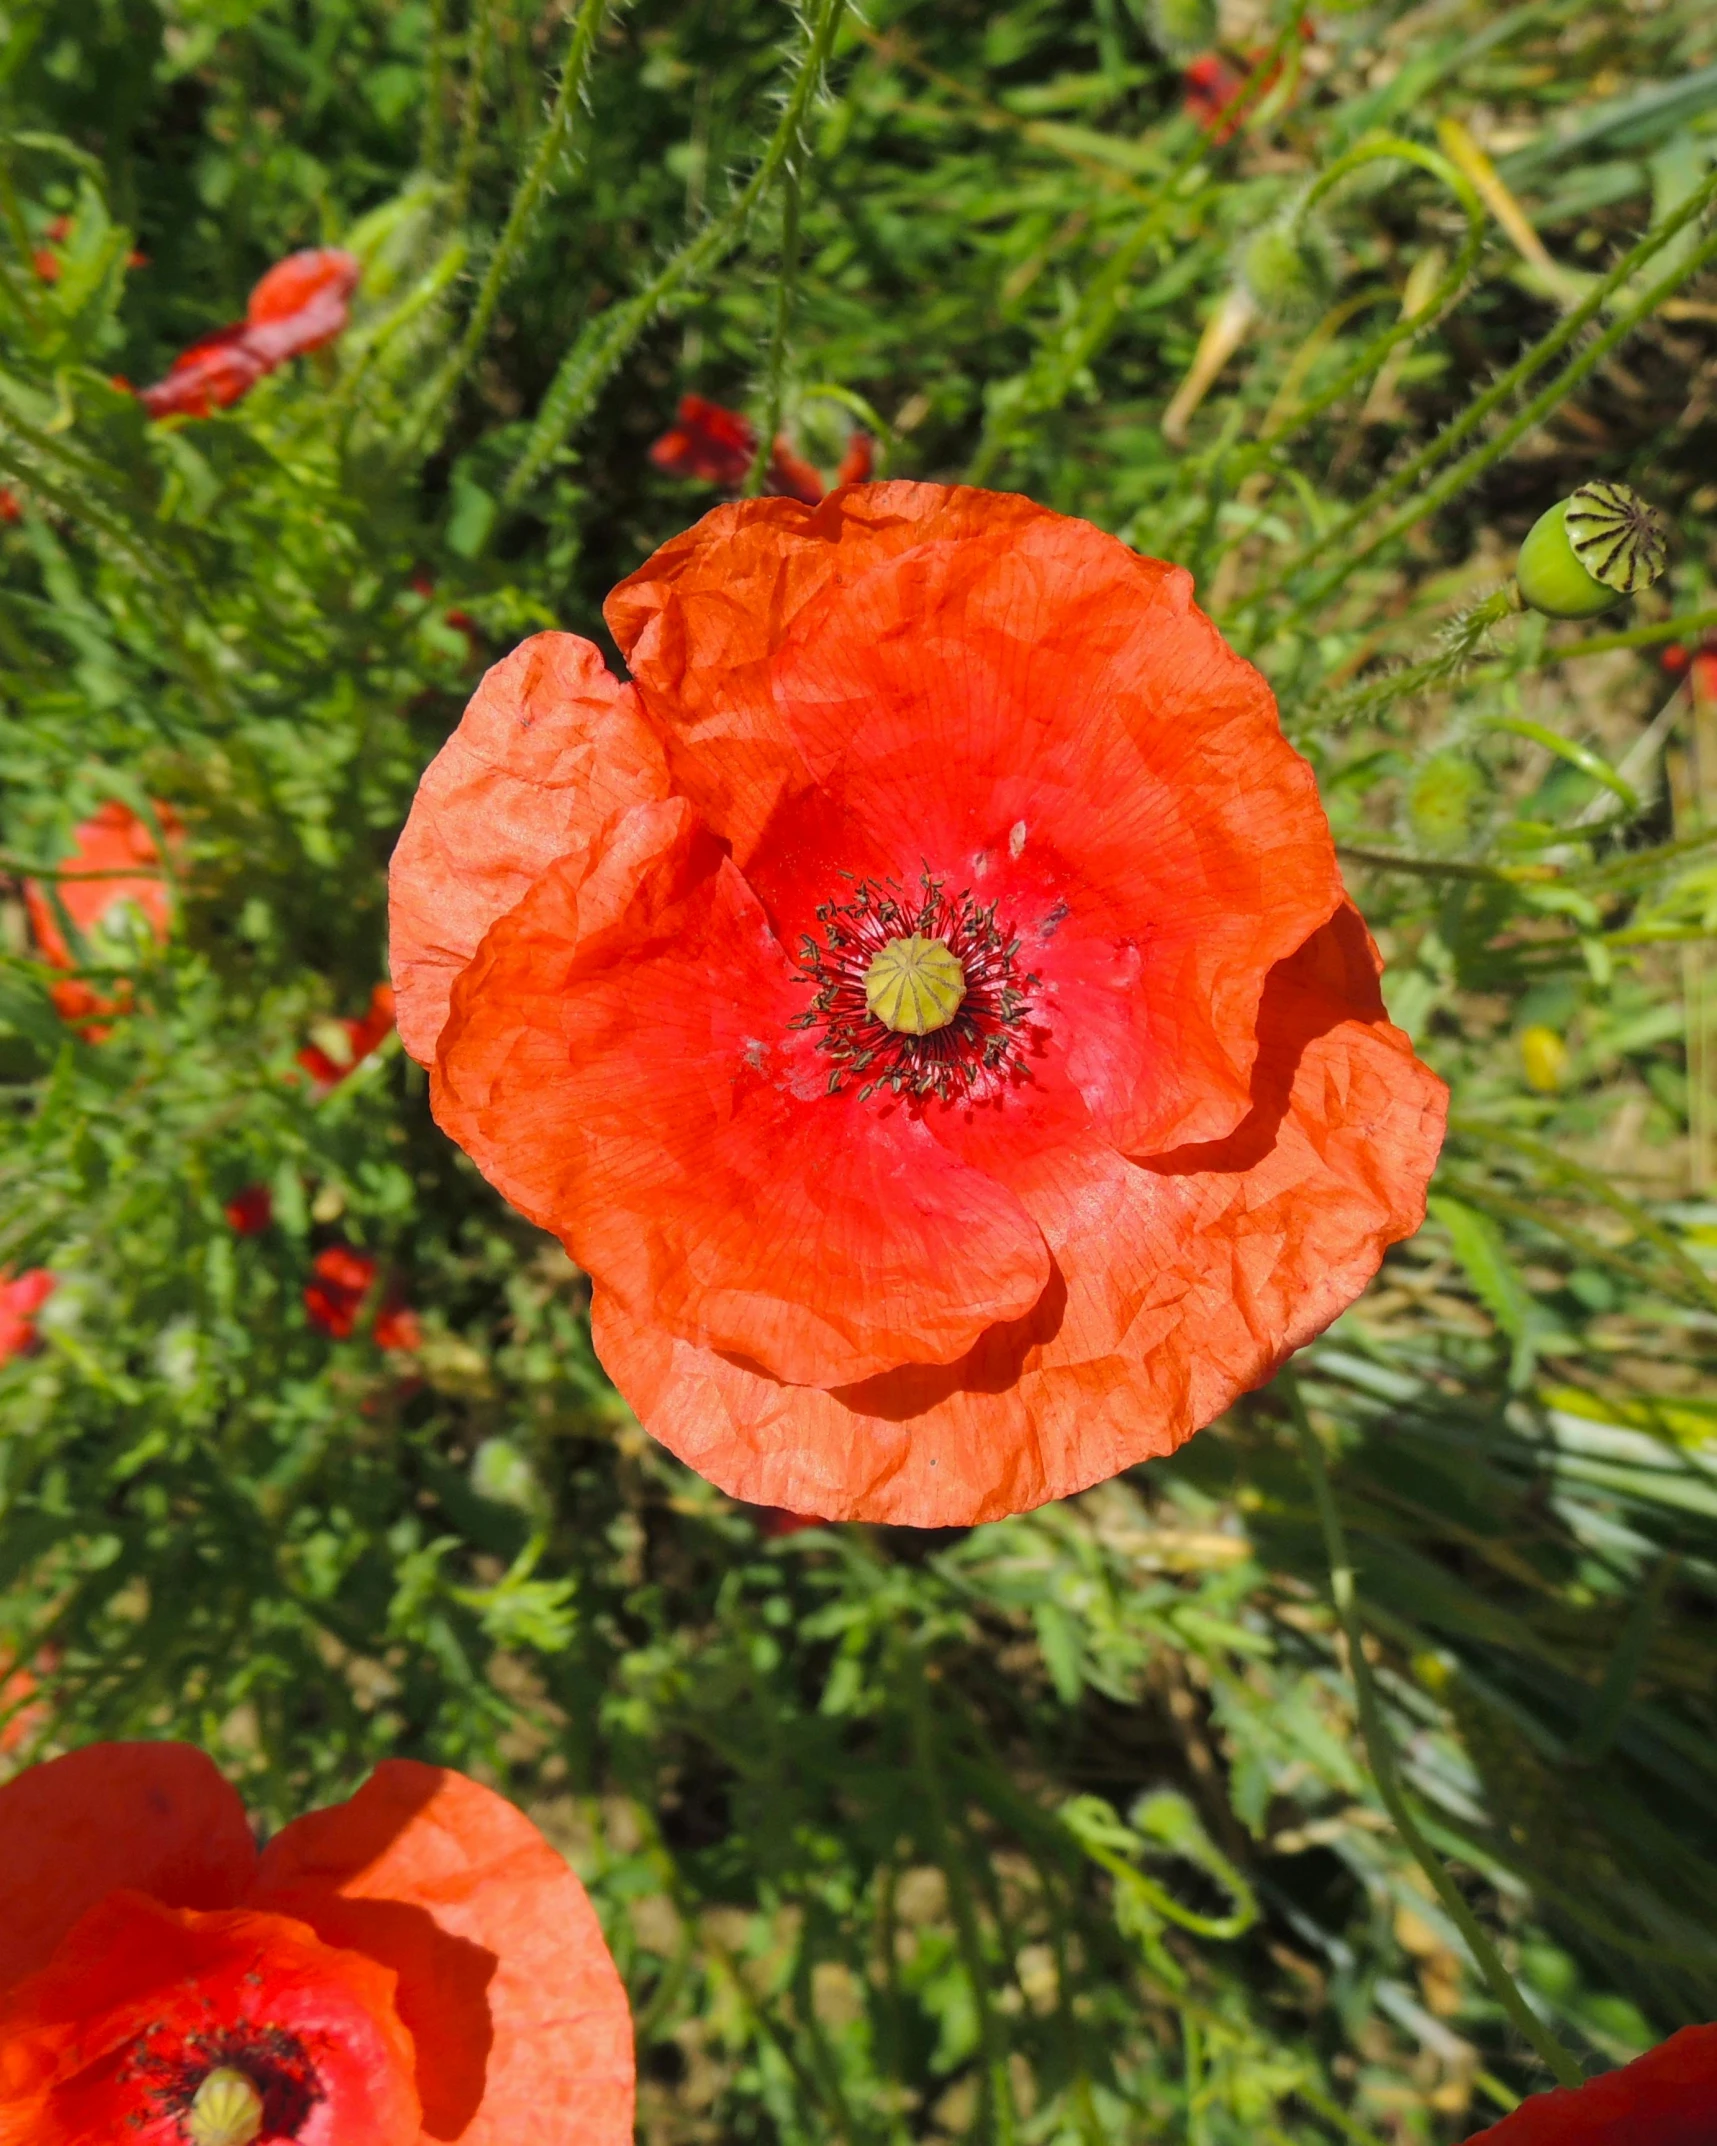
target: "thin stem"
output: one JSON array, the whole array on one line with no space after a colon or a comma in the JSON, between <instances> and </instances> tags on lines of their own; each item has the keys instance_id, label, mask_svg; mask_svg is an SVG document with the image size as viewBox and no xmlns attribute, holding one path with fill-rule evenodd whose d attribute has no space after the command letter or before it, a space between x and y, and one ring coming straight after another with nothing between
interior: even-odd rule
<instances>
[{"instance_id":1,"label":"thin stem","mask_svg":"<svg viewBox=\"0 0 1717 2146\"><path fill-rule=\"evenodd\" d=\"M422 450L434 442L452 397L483 344L504 287L513 268L534 213L571 136L573 116L582 97L595 43L607 17L610 0L580 0L554 104L518 187L461 340L425 391L409 433L410 442Z\"/></svg>"},{"instance_id":2,"label":"thin stem","mask_svg":"<svg viewBox=\"0 0 1717 2146\"><path fill-rule=\"evenodd\" d=\"M455 166L449 215L452 225L460 225L467 214L485 101L484 93L494 42L496 0L474 0L469 36L459 143Z\"/></svg>"},{"instance_id":3,"label":"thin stem","mask_svg":"<svg viewBox=\"0 0 1717 2146\"><path fill-rule=\"evenodd\" d=\"M1364 1629L1356 1607L1354 1571L1320 1443L1312 1427L1293 1372L1283 1372L1276 1381L1285 1396L1314 1493L1330 1568L1332 1598L1345 1639L1361 1734L1372 1773L1391 1820L1461 1934L1499 2005L1563 2087L1577 2087L1584 2079L1578 2062L1538 2019L1412 1813L1399 1776L1397 1758L1364 1651Z\"/></svg>"},{"instance_id":4,"label":"thin stem","mask_svg":"<svg viewBox=\"0 0 1717 2146\"><path fill-rule=\"evenodd\" d=\"M643 289L588 323L561 364L544 400L524 452L510 476L503 495L509 504L521 498L570 432L587 417L606 382L644 328L710 272L743 236L751 219L793 153L810 107L817 93L847 0L820 0L808 27L803 53L780 120L749 182L726 210L669 259Z\"/></svg>"},{"instance_id":5,"label":"thin stem","mask_svg":"<svg viewBox=\"0 0 1717 2146\"><path fill-rule=\"evenodd\" d=\"M433 173L438 171L442 160L445 137L447 0L430 0L425 97L420 144L420 162L424 170Z\"/></svg>"},{"instance_id":6,"label":"thin stem","mask_svg":"<svg viewBox=\"0 0 1717 2146\"><path fill-rule=\"evenodd\" d=\"M1573 341L1641 267L1678 232L1698 218L1717 193L1717 174L1713 174L1687 201L1651 231L1551 330L1429 442L1324 531L1310 533L1292 561L1250 594L1245 610L1254 611L1303 567L1412 488L1430 468L1514 396L1514 392ZM1707 249L1701 249L1622 316L1621 320L1550 385L1556 392L1544 408L1550 407L1673 289L1703 264ZM1345 557L1323 577L1312 597L1298 608L1302 611L1340 583L1351 566L1377 547L1371 543L1360 553ZM1502 443L1492 442L1478 452L1492 460L1518 435L1518 429ZM1542 414L1535 402L1531 424Z\"/></svg>"},{"instance_id":7,"label":"thin stem","mask_svg":"<svg viewBox=\"0 0 1717 2146\"><path fill-rule=\"evenodd\" d=\"M800 253L802 186L802 164L790 161L783 189L781 259L766 367L764 417L746 487L750 494L761 489L782 421L786 359Z\"/></svg>"}]
</instances>

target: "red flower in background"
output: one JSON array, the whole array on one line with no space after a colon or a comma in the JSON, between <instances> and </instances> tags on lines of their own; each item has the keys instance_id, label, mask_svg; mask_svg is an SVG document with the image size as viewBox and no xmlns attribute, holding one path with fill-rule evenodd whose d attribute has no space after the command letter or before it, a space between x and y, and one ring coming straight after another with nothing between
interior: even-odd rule
<instances>
[{"instance_id":1,"label":"red flower in background","mask_svg":"<svg viewBox=\"0 0 1717 2146\"><path fill-rule=\"evenodd\" d=\"M1212 51L1191 61L1183 75L1184 111L1219 145L1226 143L1237 132L1241 119L1228 117L1245 83L1245 76L1220 54Z\"/></svg>"},{"instance_id":2,"label":"red flower in background","mask_svg":"<svg viewBox=\"0 0 1717 2146\"><path fill-rule=\"evenodd\" d=\"M22 519L23 507L16 494L8 487L0 486L0 522L15 523Z\"/></svg>"},{"instance_id":3,"label":"red flower in background","mask_svg":"<svg viewBox=\"0 0 1717 2146\"><path fill-rule=\"evenodd\" d=\"M74 830L73 847L61 863L66 876L56 879L52 896L42 882L25 881L24 896L35 939L44 959L57 968L71 970L78 965L61 926L55 895L79 933L94 934L125 904L140 912L157 942L165 942L171 928L172 906L153 832L131 808L115 800L107 803ZM64 1020L81 1023L122 1013L129 1002L129 989L122 981L115 995L105 997L79 978L54 984L50 996ZM182 826L172 808L157 802L153 809L171 848L182 838ZM108 1030L92 1025L83 1030L89 1040L100 1042Z\"/></svg>"},{"instance_id":4,"label":"red flower in background","mask_svg":"<svg viewBox=\"0 0 1717 2146\"><path fill-rule=\"evenodd\" d=\"M1330 1322L1421 1218L1447 1096L1383 1013L1376 952L1344 893L1312 773L1282 738L1269 688L1193 606L1188 575L1017 496L899 482L844 491L817 509L770 499L720 507L613 591L605 615L634 677L618 683L588 641L540 634L491 671L421 785L391 870L391 946L403 1044L431 1069L434 1113L496 1186L592 1275L597 1353L647 1429L736 1498L834 1518L964 1525L1057 1498L1177 1446Z\"/></svg>"},{"instance_id":5,"label":"red flower in background","mask_svg":"<svg viewBox=\"0 0 1717 2146\"><path fill-rule=\"evenodd\" d=\"M224 1206L224 1216L235 1235L246 1236L260 1234L269 1228L273 1220L271 1192L265 1184L251 1184L240 1189Z\"/></svg>"},{"instance_id":6,"label":"red flower in background","mask_svg":"<svg viewBox=\"0 0 1717 2146\"><path fill-rule=\"evenodd\" d=\"M623 2146L632 2138L633 2062L627 2001L588 1900L572 1871L516 1807L459 1774L406 1761L386 1761L352 1800L290 1823L259 1857L237 1795L202 1754L178 1743L97 1745L24 1772L0 1788L0 2140L46 2146L133 2139L140 2146L233 2146L253 2139L316 2146L393 2146L575 2139L583 2146Z\"/></svg>"},{"instance_id":7,"label":"red flower in background","mask_svg":"<svg viewBox=\"0 0 1717 2146\"><path fill-rule=\"evenodd\" d=\"M343 1017L317 1024L313 1041L296 1054L297 1063L309 1074L319 1093L325 1093L349 1076L394 1031L395 1007L393 988L386 983L374 986L368 1011L358 1019Z\"/></svg>"},{"instance_id":8,"label":"red flower in background","mask_svg":"<svg viewBox=\"0 0 1717 2146\"><path fill-rule=\"evenodd\" d=\"M1578 2089L1558 2089L1531 2096L1503 2120L1475 2135L1467 2146L1601 2146L1712 2146L1717 2139L1717 2024L1687 2027L1627 2066L1592 2079Z\"/></svg>"},{"instance_id":9,"label":"red flower in background","mask_svg":"<svg viewBox=\"0 0 1717 2146\"><path fill-rule=\"evenodd\" d=\"M36 1699L40 1686L33 1668L25 1664L11 1665L6 1657L0 1657L0 1757L8 1757L24 1748L45 1728L50 1717L47 1704Z\"/></svg>"},{"instance_id":10,"label":"red flower in background","mask_svg":"<svg viewBox=\"0 0 1717 2146\"><path fill-rule=\"evenodd\" d=\"M341 1244L324 1249L312 1261L312 1280L302 1292L310 1321L336 1340L350 1339L378 1274L377 1260ZM372 1331L376 1344L384 1350L409 1351L421 1346L421 1329L416 1312L390 1295L379 1308Z\"/></svg>"},{"instance_id":11,"label":"red flower in background","mask_svg":"<svg viewBox=\"0 0 1717 2146\"><path fill-rule=\"evenodd\" d=\"M665 472L735 490L743 485L756 453L757 431L744 415L694 394L681 398L676 425L653 444L649 458ZM826 493L822 474L796 451L784 434L775 439L763 489L766 495L791 497L811 506L820 503ZM867 433L855 432L834 482L838 485L867 481L874 465L874 443Z\"/></svg>"},{"instance_id":12,"label":"red flower in background","mask_svg":"<svg viewBox=\"0 0 1717 2146\"><path fill-rule=\"evenodd\" d=\"M290 358L321 347L338 336L347 323L350 299L362 271L357 258L339 249L319 248L298 252L272 267L253 288L244 320L211 332L176 358L164 379L138 391L138 398L150 416L204 416L238 402L260 378Z\"/></svg>"},{"instance_id":13,"label":"red flower in background","mask_svg":"<svg viewBox=\"0 0 1717 2146\"><path fill-rule=\"evenodd\" d=\"M45 1268L32 1268L13 1279L0 1274L0 1366L16 1355L29 1353L37 1346L36 1315L58 1287L57 1277Z\"/></svg>"}]
</instances>

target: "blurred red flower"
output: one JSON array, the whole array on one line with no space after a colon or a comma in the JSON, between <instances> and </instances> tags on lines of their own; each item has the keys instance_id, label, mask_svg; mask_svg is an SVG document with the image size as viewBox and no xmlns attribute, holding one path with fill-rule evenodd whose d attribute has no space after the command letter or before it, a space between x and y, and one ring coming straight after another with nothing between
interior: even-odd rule
<instances>
[{"instance_id":1,"label":"blurred red flower","mask_svg":"<svg viewBox=\"0 0 1717 2146\"><path fill-rule=\"evenodd\" d=\"M650 459L667 473L736 490L744 483L756 453L757 431L744 415L696 395L686 395L680 402L676 424L650 447ZM826 487L821 473L797 452L785 435L776 436L762 489L766 495L791 497L811 506L822 502ZM836 479L837 485L868 481L874 464L875 442L865 433L855 431Z\"/></svg>"},{"instance_id":2,"label":"blurred red flower","mask_svg":"<svg viewBox=\"0 0 1717 2146\"><path fill-rule=\"evenodd\" d=\"M0 522L15 523L22 518L23 508L16 494L8 487L0 486Z\"/></svg>"},{"instance_id":3,"label":"blurred red flower","mask_svg":"<svg viewBox=\"0 0 1717 2146\"><path fill-rule=\"evenodd\" d=\"M57 1277L45 1268L33 1268L12 1279L0 1272L0 1366L16 1355L30 1353L37 1346L36 1315L58 1287Z\"/></svg>"},{"instance_id":4,"label":"blurred red flower","mask_svg":"<svg viewBox=\"0 0 1717 2146\"><path fill-rule=\"evenodd\" d=\"M38 948L52 967L69 970L79 965L60 925L59 905L80 933L94 934L125 904L140 912L156 941L165 942L171 927L172 905L152 831L130 807L112 799L74 829L73 844L51 893L43 883L28 879L24 886L25 902ZM63 1019L75 1023L105 1018L126 1010L130 990L122 979L113 995L103 995L79 978L54 984L50 994ZM155 801L154 813L171 849L179 844L184 829L171 807ZM102 1041L108 1030L90 1025L83 1030L89 1041Z\"/></svg>"},{"instance_id":5,"label":"blurred red flower","mask_svg":"<svg viewBox=\"0 0 1717 2146\"><path fill-rule=\"evenodd\" d=\"M316 248L295 253L270 269L253 288L244 320L211 332L176 358L164 379L138 391L138 398L152 418L174 415L203 416L239 401L260 378L290 358L321 347L338 336L347 323L350 299L361 274L361 263L339 248Z\"/></svg>"},{"instance_id":6,"label":"blurred red flower","mask_svg":"<svg viewBox=\"0 0 1717 2146\"><path fill-rule=\"evenodd\" d=\"M1184 111L1219 145L1229 141L1238 129L1240 118L1228 116L1246 79L1222 54L1212 51L1191 61L1183 73Z\"/></svg>"},{"instance_id":7,"label":"blurred red flower","mask_svg":"<svg viewBox=\"0 0 1717 2146\"><path fill-rule=\"evenodd\" d=\"M1043 1503L1174 1449L1334 1319L1421 1218L1447 1096L1384 1013L1376 952L1344 893L1312 772L1282 737L1269 687L1193 605L1188 574L1016 495L893 482L844 491L815 509L777 498L721 506L612 592L605 617L634 675L620 684L588 641L544 633L491 670L422 784L391 867L391 939L402 1043L430 1069L434 1113L494 1184L592 1276L597 1353L647 1429L736 1498L834 1518L960 1526Z\"/></svg>"},{"instance_id":8,"label":"blurred red flower","mask_svg":"<svg viewBox=\"0 0 1717 2146\"><path fill-rule=\"evenodd\" d=\"M310 1321L334 1339L345 1340L354 1333L361 1311L377 1279L378 1261L348 1246L338 1245L324 1249L312 1261L312 1280L304 1289L303 1298ZM389 1295L378 1309L372 1332L376 1344L384 1350L409 1351L421 1346L421 1328L416 1312Z\"/></svg>"},{"instance_id":9,"label":"blurred red flower","mask_svg":"<svg viewBox=\"0 0 1717 2146\"><path fill-rule=\"evenodd\" d=\"M1531 2096L1498 2123L1473 2136L1467 2146L1601 2146L1712 2146L1717 2137L1717 2024L1689 2026L1627 2066L1592 2079L1577 2089L1558 2089Z\"/></svg>"},{"instance_id":10,"label":"blurred red flower","mask_svg":"<svg viewBox=\"0 0 1717 2146\"><path fill-rule=\"evenodd\" d=\"M349 1076L393 1031L396 1022L393 987L384 983L374 986L368 1010L359 1018L341 1017L316 1024L312 1041L296 1054L297 1062L310 1076L319 1093L325 1093Z\"/></svg>"},{"instance_id":11,"label":"blurred red flower","mask_svg":"<svg viewBox=\"0 0 1717 2146\"><path fill-rule=\"evenodd\" d=\"M50 2146L125 2139L146 2146L299 2140L303 2146L391 2146L575 2138L584 2146L626 2146L632 2137L633 2057L627 2001L587 1897L565 1861L512 1804L459 1774L409 1761L385 1761L352 1800L291 1822L259 1856L238 1797L203 1754L180 1743L99 1744L25 1771L0 1788L0 2139Z\"/></svg>"},{"instance_id":12,"label":"blurred red flower","mask_svg":"<svg viewBox=\"0 0 1717 2146\"><path fill-rule=\"evenodd\" d=\"M272 1198L268 1186L258 1183L242 1187L224 1206L224 1216L235 1234L242 1236L261 1234L272 1224Z\"/></svg>"}]
</instances>

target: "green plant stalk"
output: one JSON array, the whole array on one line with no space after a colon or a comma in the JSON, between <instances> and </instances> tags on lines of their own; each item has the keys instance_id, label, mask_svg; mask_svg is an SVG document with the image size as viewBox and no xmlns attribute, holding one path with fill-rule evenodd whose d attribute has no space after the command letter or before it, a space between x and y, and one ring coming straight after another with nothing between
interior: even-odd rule
<instances>
[{"instance_id":1,"label":"green plant stalk","mask_svg":"<svg viewBox=\"0 0 1717 2146\"><path fill-rule=\"evenodd\" d=\"M475 0L468 40L466 71L459 138L452 184L450 219L455 226L463 223L468 212L470 193L479 146L485 85L494 45L495 8L498 0Z\"/></svg>"},{"instance_id":2,"label":"green plant stalk","mask_svg":"<svg viewBox=\"0 0 1717 2146\"><path fill-rule=\"evenodd\" d=\"M1499 2005L1562 2086L1577 2087L1584 2077L1577 2061L1538 2019L1413 1815L1399 1775L1394 1748L1365 1655L1363 1629L1357 1610L1353 1567L1321 1447L1291 1370L1278 1375L1317 1503L1330 1569L1332 1598L1346 1643L1361 1733L1370 1767L1391 1820L1459 1931Z\"/></svg>"},{"instance_id":3,"label":"green plant stalk","mask_svg":"<svg viewBox=\"0 0 1717 2146\"><path fill-rule=\"evenodd\" d=\"M707 275L743 236L755 211L792 155L817 92L847 0L821 0L808 25L803 52L779 123L749 181L729 207L668 260L641 291L590 321L565 357L546 395L522 455L507 481L502 497L509 504L517 503L569 433L589 414L601 389L648 323Z\"/></svg>"},{"instance_id":4,"label":"green plant stalk","mask_svg":"<svg viewBox=\"0 0 1717 2146\"><path fill-rule=\"evenodd\" d=\"M447 0L430 0L430 16L427 35L427 74L420 148L420 161L424 170L434 173L439 169L443 155L445 127Z\"/></svg>"},{"instance_id":5,"label":"green plant stalk","mask_svg":"<svg viewBox=\"0 0 1717 2146\"><path fill-rule=\"evenodd\" d=\"M770 343L766 361L764 417L746 484L747 495L754 496L762 489L776 437L781 430L786 360L800 254L802 193L802 171L799 161L790 159L784 180L780 271L777 280Z\"/></svg>"},{"instance_id":6,"label":"green plant stalk","mask_svg":"<svg viewBox=\"0 0 1717 2146\"><path fill-rule=\"evenodd\" d=\"M1414 486L1420 478L1578 336L1636 271L1717 198L1717 173L1678 209L1650 232L1568 314L1431 441L1322 533L1310 533L1294 561L1248 595L1242 612L1250 613L1279 591L1298 570ZM1701 266L1712 249L1704 248L1684 262L1624 315L1550 386L1556 391L1544 408L1549 408L1662 300ZM1350 568L1377 547L1373 542L1327 571L1309 605L1338 583ZM1512 430L1480 451L1488 465L1520 434ZM1527 423L1538 422L1540 397ZM1417 505L1406 525L1420 517Z\"/></svg>"},{"instance_id":7,"label":"green plant stalk","mask_svg":"<svg viewBox=\"0 0 1717 2146\"><path fill-rule=\"evenodd\" d=\"M595 43L607 18L611 0L580 0L554 104L512 201L502 232L490 257L476 301L462 337L424 393L408 431L408 444L424 452L434 445L452 398L484 343L504 286L515 264L533 216L570 139L574 115L583 94Z\"/></svg>"}]
</instances>

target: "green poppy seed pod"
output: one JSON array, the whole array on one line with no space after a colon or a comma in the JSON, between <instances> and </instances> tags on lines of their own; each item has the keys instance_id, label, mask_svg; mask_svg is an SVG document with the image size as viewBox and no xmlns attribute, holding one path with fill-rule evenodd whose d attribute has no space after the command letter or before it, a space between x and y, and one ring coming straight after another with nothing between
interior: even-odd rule
<instances>
[{"instance_id":1,"label":"green poppy seed pod","mask_svg":"<svg viewBox=\"0 0 1717 2146\"><path fill-rule=\"evenodd\" d=\"M1331 296L1335 281L1334 247L1322 225L1311 218L1287 216L1264 225L1242 240L1238 257L1239 279L1264 317L1279 321L1307 318L1321 311Z\"/></svg>"},{"instance_id":2,"label":"green poppy seed pod","mask_svg":"<svg viewBox=\"0 0 1717 2146\"><path fill-rule=\"evenodd\" d=\"M1218 20L1215 0L1147 0L1145 14L1146 26L1154 44L1170 58L1180 59L1204 53L1217 44Z\"/></svg>"},{"instance_id":3,"label":"green poppy seed pod","mask_svg":"<svg viewBox=\"0 0 1717 2146\"><path fill-rule=\"evenodd\" d=\"M193 2146L251 2146L263 2129L264 2101L250 2077L236 2068L222 2066L208 2072L198 2086L183 2128Z\"/></svg>"},{"instance_id":4,"label":"green poppy seed pod","mask_svg":"<svg viewBox=\"0 0 1717 2146\"><path fill-rule=\"evenodd\" d=\"M1551 617L1576 618L1595 615L1659 579L1667 560L1667 532L1663 516L1630 487L1603 479L1582 485L1539 517L1522 545L1516 565L1516 580L1523 603Z\"/></svg>"}]
</instances>

